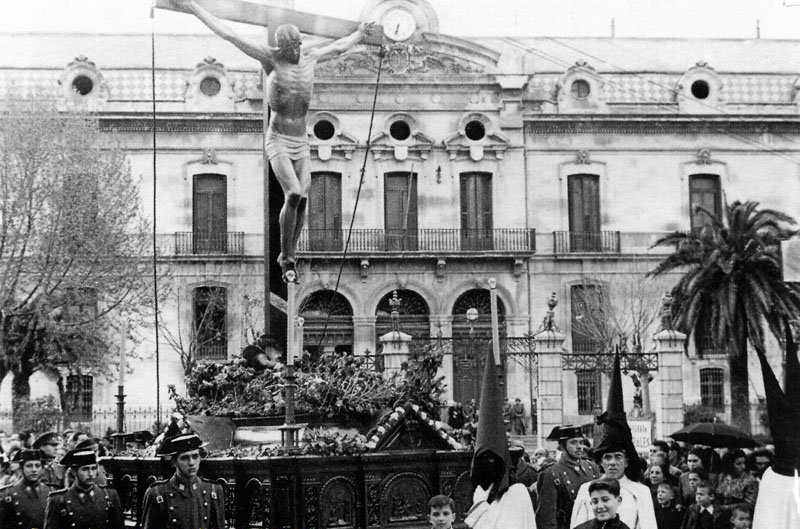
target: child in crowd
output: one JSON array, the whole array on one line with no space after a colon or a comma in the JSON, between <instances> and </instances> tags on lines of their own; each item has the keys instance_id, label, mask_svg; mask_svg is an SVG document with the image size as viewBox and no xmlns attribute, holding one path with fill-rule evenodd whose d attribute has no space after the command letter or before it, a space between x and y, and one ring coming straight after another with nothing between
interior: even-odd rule
<instances>
[{"instance_id":1,"label":"child in crowd","mask_svg":"<svg viewBox=\"0 0 800 529\"><path fill-rule=\"evenodd\" d=\"M680 504L676 504L675 499L677 487L667 482L662 482L657 487L655 511L658 529L680 529L682 521L684 516L684 512Z\"/></svg>"},{"instance_id":2,"label":"child in crowd","mask_svg":"<svg viewBox=\"0 0 800 529\"><path fill-rule=\"evenodd\" d=\"M697 485L704 480L701 472L697 470L690 470L683 474L687 477L685 479L687 492L683 495L682 502L685 507L696 503L696 495Z\"/></svg>"},{"instance_id":3,"label":"child in crowd","mask_svg":"<svg viewBox=\"0 0 800 529\"><path fill-rule=\"evenodd\" d=\"M451 529L455 519L455 504L453 499L444 495L438 495L431 498L428 503L428 508L429 514L428 518L433 529Z\"/></svg>"},{"instance_id":4,"label":"child in crowd","mask_svg":"<svg viewBox=\"0 0 800 529\"><path fill-rule=\"evenodd\" d=\"M622 500L620 493L620 486L618 480L613 478L599 479L591 482L588 489L590 494L591 501L591 505L595 518L579 525L574 529L630 529L627 525L620 520L617 514L617 510Z\"/></svg>"},{"instance_id":5,"label":"child in crowd","mask_svg":"<svg viewBox=\"0 0 800 529\"><path fill-rule=\"evenodd\" d=\"M743 503L741 504L736 504L730 508L731 516L731 529L751 529L752 525L752 508L748 505Z\"/></svg>"},{"instance_id":6,"label":"child in crowd","mask_svg":"<svg viewBox=\"0 0 800 529\"><path fill-rule=\"evenodd\" d=\"M714 486L706 481L701 481L697 486L695 495L696 503L688 508L681 529L729 529L730 525L730 515L727 510L716 502L716 494Z\"/></svg>"}]
</instances>

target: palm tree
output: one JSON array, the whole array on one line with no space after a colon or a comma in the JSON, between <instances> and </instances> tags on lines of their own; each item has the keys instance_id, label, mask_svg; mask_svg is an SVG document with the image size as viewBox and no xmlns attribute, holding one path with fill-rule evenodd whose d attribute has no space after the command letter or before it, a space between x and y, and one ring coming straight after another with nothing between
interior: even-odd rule
<instances>
[{"instance_id":1,"label":"palm tree","mask_svg":"<svg viewBox=\"0 0 800 529\"><path fill-rule=\"evenodd\" d=\"M730 365L732 424L750 432L749 381L747 363L747 343L764 350L765 323L771 333L780 339L783 335L784 318L793 318L800 314L800 290L795 284L783 282L781 265L780 242L798 232L787 227L795 224L795 220L784 213L770 209L759 209L757 202L735 202L725 205L724 217L720 218L701 207L697 208L708 215L708 225L690 232L675 232L657 241L654 246L673 246L676 250L648 274L656 276L675 271L685 271L672 290L674 320L679 328L693 334L697 350L702 354L702 339L708 337L719 346L726 346Z\"/></svg>"}]
</instances>

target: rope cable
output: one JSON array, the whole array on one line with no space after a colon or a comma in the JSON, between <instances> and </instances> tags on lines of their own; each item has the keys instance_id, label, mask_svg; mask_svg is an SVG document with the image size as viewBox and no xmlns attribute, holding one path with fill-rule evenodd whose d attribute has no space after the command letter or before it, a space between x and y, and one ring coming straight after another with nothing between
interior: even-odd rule
<instances>
[{"instance_id":1,"label":"rope cable","mask_svg":"<svg viewBox=\"0 0 800 529\"><path fill-rule=\"evenodd\" d=\"M157 243L156 239L157 227L157 146L156 115L156 90L155 67L155 24L154 20L155 6L153 5L150 10L151 28L151 79L152 101L152 141L153 199L152 203L153 209L153 217L152 228L153 242L152 247L153 253L152 258L154 318L156 370L156 407L157 425L161 426L160 366L159 333L158 275L157 268Z\"/></svg>"},{"instance_id":2,"label":"rope cable","mask_svg":"<svg viewBox=\"0 0 800 529\"><path fill-rule=\"evenodd\" d=\"M338 291L343 271L344 262L347 256L351 239L355 217L363 185L367 160L371 145L373 127L378 94L380 83L384 53L384 49L381 45L379 53L379 59L377 71L377 76L373 98L371 113L363 162L360 171L360 178L349 226L344 249L341 257L335 285L329 297L329 304L324 325L317 344L317 348L321 347L329 325L334 297Z\"/></svg>"}]
</instances>

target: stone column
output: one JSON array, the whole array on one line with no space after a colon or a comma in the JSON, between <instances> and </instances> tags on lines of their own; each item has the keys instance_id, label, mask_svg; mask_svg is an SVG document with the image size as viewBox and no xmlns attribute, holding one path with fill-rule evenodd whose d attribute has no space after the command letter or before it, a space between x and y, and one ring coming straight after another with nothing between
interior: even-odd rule
<instances>
[{"instance_id":1,"label":"stone column","mask_svg":"<svg viewBox=\"0 0 800 529\"><path fill-rule=\"evenodd\" d=\"M543 443L543 439L554 427L563 424L562 361L563 347L566 336L556 326L538 332L534 337L538 362L538 424L537 441L540 447Z\"/></svg>"},{"instance_id":2,"label":"stone column","mask_svg":"<svg viewBox=\"0 0 800 529\"><path fill-rule=\"evenodd\" d=\"M390 331L378 339L381 346L381 352L385 373L395 372L400 370L402 363L409 359L411 335L397 331Z\"/></svg>"},{"instance_id":3,"label":"stone column","mask_svg":"<svg viewBox=\"0 0 800 529\"><path fill-rule=\"evenodd\" d=\"M658 355L659 366L657 379L660 385L660 397L655 407L656 419L656 437L663 438L683 427L683 374L682 367L684 346L687 336L680 332L670 329L658 331L653 337Z\"/></svg>"},{"instance_id":4,"label":"stone column","mask_svg":"<svg viewBox=\"0 0 800 529\"><path fill-rule=\"evenodd\" d=\"M353 340L353 355L363 355L367 349L373 352L376 347L375 338L375 328L376 316L353 316L353 329L354 333Z\"/></svg>"}]
</instances>

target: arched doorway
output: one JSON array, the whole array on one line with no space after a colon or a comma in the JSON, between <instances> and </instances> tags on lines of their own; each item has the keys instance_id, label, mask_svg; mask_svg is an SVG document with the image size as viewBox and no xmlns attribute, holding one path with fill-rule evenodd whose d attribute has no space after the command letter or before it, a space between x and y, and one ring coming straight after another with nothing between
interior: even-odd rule
<instances>
[{"instance_id":1,"label":"arched doorway","mask_svg":"<svg viewBox=\"0 0 800 529\"><path fill-rule=\"evenodd\" d=\"M385 294L378 303L376 310L376 338L379 338L392 330L391 316L392 308L390 302L395 294L400 302L399 311L399 325L402 332L408 334L414 339L430 339L430 311L427 303L422 296L413 290L403 289L396 289Z\"/></svg>"},{"instance_id":2,"label":"arched doorway","mask_svg":"<svg viewBox=\"0 0 800 529\"><path fill-rule=\"evenodd\" d=\"M480 387L486 358L492 346L491 313L490 293L488 289L473 289L464 293L456 299L452 309L453 323L453 395L455 400L464 403L472 399L479 403ZM498 297L497 304L500 339L506 338L505 306ZM477 316L471 323L466 314L471 309L477 310Z\"/></svg>"},{"instance_id":3,"label":"arched doorway","mask_svg":"<svg viewBox=\"0 0 800 529\"><path fill-rule=\"evenodd\" d=\"M353 310L350 304L342 294L329 290L320 290L311 294L300 304L299 315L304 318L303 341L303 349L309 352L312 359L316 359L326 349L341 353L353 354Z\"/></svg>"}]
</instances>

